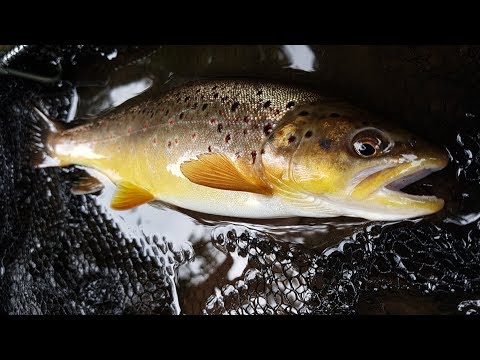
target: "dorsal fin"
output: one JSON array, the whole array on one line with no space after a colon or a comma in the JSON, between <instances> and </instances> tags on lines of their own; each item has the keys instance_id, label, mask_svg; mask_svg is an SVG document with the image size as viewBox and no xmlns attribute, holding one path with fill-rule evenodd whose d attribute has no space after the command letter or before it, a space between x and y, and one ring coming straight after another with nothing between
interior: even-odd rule
<instances>
[{"instance_id":1,"label":"dorsal fin","mask_svg":"<svg viewBox=\"0 0 480 360\"><path fill-rule=\"evenodd\" d=\"M146 203L154 199L154 197L151 193L146 190L135 185L129 182L124 181L119 184L116 192L113 197L111 201L111 205L112 209L117 210L127 210L132 208Z\"/></svg>"},{"instance_id":2,"label":"dorsal fin","mask_svg":"<svg viewBox=\"0 0 480 360\"><path fill-rule=\"evenodd\" d=\"M265 182L252 172L248 173L239 169L239 168L227 155L219 153L210 153L199 155L196 160L187 161L181 164L180 168L185 177L197 184L213 188L236 191L242 191L270 195L272 194L272 190Z\"/></svg>"}]
</instances>

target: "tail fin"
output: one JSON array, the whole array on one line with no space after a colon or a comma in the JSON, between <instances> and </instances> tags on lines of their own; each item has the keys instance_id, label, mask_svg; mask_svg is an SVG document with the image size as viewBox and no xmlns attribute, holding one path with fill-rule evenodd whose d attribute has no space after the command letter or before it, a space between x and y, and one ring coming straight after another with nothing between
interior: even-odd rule
<instances>
[{"instance_id":1,"label":"tail fin","mask_svg":"<svg viewBox=\"0 0 480 360\"><path fill-rule=\"evenodd\" d=\"M32 160L32 166L36 168L59 166L59 161L54 157L52 145L55 135L65 130L66 125L56 120L52 119L37 107L33 104L32 108L39 117L41 121L38 121L38 117L36 117L37 121L32 124L33 139Z\"/></svg>"}]
</instances>

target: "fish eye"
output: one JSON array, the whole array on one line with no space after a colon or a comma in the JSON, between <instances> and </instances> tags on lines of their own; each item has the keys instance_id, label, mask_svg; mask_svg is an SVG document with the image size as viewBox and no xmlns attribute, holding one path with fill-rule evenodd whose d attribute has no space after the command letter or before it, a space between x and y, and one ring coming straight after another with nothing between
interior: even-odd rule
<instances>
[{"instance_id":1,"label":"fish eye","mask_svg":"<svg viewBox=\"0 0 480 360\"><path fill-rule=\"evenodd\" d=\"M358 155L365 157L370 157L376 155L376 154L378 150L376 144L371 140L373 139L361 139L356 141L353 145L355 150Z\"/></svg>"},{"instance_id":2,"label":"fish eye","mask_svg":"<svg viewBox=\"0 0 480 360\"><path fill-rule=\"evenodd\" d=\"M379 155L383 153L388 151L390 147L390 141L385 137L383 133L375 129L365 129L356 134L353 138L352 143L353 148L356 154L362 157L367 158Z\"/></svg>"}]
</instances>

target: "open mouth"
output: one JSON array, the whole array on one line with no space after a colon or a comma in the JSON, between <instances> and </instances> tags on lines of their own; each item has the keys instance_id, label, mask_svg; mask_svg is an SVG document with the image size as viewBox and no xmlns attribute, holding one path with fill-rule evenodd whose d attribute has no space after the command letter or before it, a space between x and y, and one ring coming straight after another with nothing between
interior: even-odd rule
<instances>
[{"instance_id":1,"label":"open mouth","mask_svg":"<svg viewBox=\"0 0 480 360\"><path fill-rule=\"evenodd\" d=\"M407 211L410 213L426 214L435 212L443 208L444 202L443 200L433 195L426 195L422 193L426 190L418 181L437 171L441 170L447 165L447 161L443 159L423 159L418 161L408 162L397 165L380 168L372 168L365 170L362 175L362 179L354 188L352 195L365 201L372 201L382 206L385 210L394 208L400 211Z\"/></svg>"},{"instance_id":2,"label":"open mouth","mask_svg":"<svg viewBox=\"0 0 480 360\"><path fill-rule=\"evenodd\" d=\"M431 160L426 160L421 162L403 164L383 170L372 176L377 178L373 181L378 186L376 191L373 196L381 203L389 208L405 211L412 215L424 215L433 213L442 209L444 205L444 200L433 195L429 194L424 194L425 190L429 191L423 186L418 181L442 169L447 165L447 161Z\"/></svg>"},{"instance_id":3,"label":"open mouth","mask_svg":"<svg viewBox=\"0 0 480 360\"><path fill-rule=\"evenodd\" d=\"M425 188L418 184L418 181L425 178L431 174L443 168L443 166L419 169L407 175L402 176L399 178L392 181L383 187L387 190L401 193L405 196L412 198L416 198L424 200L430 199L433 200L437 199L436 197L430 194L424 194Z\"/></svg>"}]
</instances>

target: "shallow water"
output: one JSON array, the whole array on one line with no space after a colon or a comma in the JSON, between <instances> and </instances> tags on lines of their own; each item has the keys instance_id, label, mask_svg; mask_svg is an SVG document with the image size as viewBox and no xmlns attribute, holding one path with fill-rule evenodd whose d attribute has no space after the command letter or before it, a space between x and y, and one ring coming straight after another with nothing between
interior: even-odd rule
<instances>
[{"instance_id":1,"label":"shallow water","mask_svg":"<svg viewBox=\"0 0 480 360\"><path fill-rule=\"evenodd\" d=\"M114 187L108 179L100 176L107 186L100 194L80 196L80 209L88 216L92 211L119 230L119 247L129 243L144 261L151 261L166 272L165 282L170 290L169 305L173 313L409 313L474 313L478 311L479 229L480 134L476 119L480 105L474 95L479 85L472 75L477 71L477 65L468 60L477 56L474 47L327 46L281 45L277 46L169 46L129 49L105 49L64 66L63 86L69 88L66 106L57 101L45 100L50 106L65 109L60 114L66 121L96 116L145 91L154 93L199 78L226 77L250 77L281 80L316 87L323 90L326 96L339 96L381 114L411 131L447 148L451 156L451 164L444 170L420 181L413 188L432 193L447 200L444 210L426 218L393 222L374 222L351 218L321 219L284 219L273 221L247 221L243 219L230 219L148 205L124 212L112 211L109 206ZM133 304L148 303L128 311L120 306L118 312L156 313L152 304L168 300L155 297L155 291L136 290L126 296ZM54 186L63 181L62 191L68 191L68 181L87 169L73 168L41 170L43 176L52 175ZM27 303L17 309L11 300L3 306L6 312L32 312ZM71 308L66 313L102 313L102 307L84 309L80 306ZM7 265L3 267L4 292L12 293ZM93 287L104 279L100 271L84 285ZM23 261L21 257L12 257L10 267L11 277L18 269L13 264ZM6 244L12 236L5 225L0 243ZM42 98L42 92L53 93L51 89L39 89L35 96ZM40 313L56 312L47 306ZM56 271L67 272L61 265ZM152 297L143 302L143 296Z\"/></svg>"}]
</instances>

